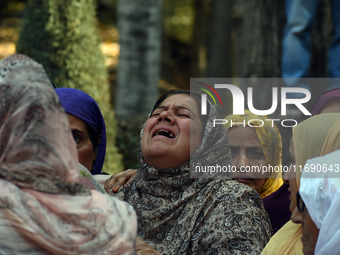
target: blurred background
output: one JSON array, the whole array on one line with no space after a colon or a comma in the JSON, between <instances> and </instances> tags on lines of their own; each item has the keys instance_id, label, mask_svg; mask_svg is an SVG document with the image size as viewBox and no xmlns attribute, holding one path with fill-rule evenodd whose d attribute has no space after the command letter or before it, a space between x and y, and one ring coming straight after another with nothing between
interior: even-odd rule
<instances>
[{"instance_id":1,"label":"blurred background","mask_svg":"<svg viewBox=\"0 0 340 255\"><path fill-rule=\"evenodd\" d=\"M139 133L142 124L159 94L170 89L190 89L190 78L207 77L266 78L281 77L281 44L285 22L285 0L133 0L0 0L0 59L17 52L26 54L42 64L51 80L57 87L73 87L83 90L96 99L103 112L107 127L108 137L108 147L104 171L112 174L127 168L134 168L138 166L136 154L138 149ZM327 52L331 37L330 7L327 1L320 1L312 31L312 40L311 49L312 55L310 72L312 77L326 77L327 67ZM271 97L271 86L263 85L256 96L261 102ZM322 92L318 91L311 95L315 98Z\"/></svg>"}]
</instances>

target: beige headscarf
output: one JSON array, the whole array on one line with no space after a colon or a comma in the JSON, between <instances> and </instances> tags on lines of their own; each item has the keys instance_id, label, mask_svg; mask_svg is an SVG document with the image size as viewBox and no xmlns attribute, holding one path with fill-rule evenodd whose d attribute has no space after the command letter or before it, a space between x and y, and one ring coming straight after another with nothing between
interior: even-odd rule
<instances>
[{"instance_id":1,"label":"beige headscarf","mask_svg":"<svg viewBox=\"0 0 340 255\"><path fill-rule=\"evenodd\" d=\"M340 148L340 121L338 120L340 117L340 113L326 113L324 114L316 115L302 122L297 126L293 130L293 138L296 162L296 168L298 170L300 165L303 169L303 167L307 160L315 157L324 155L336 150ZM297 171L298 176L297 175L299 181L300 173L301 172Z\"/></svg>"},{"instance_id":2,"label":"beige headscarf","mask_svg":"<svg viewBox=\"0 0 340 255\"><path fill-rule=\"evenodd\" d=\"M282 144L281 135L278 129L273 120L266 116L262 116L253 114L248 110L245 110L245 113L242 115L228 115L225 119L229 122L225 126L229 132L230 127L238 127L241 126L241 122L245 122L247 126L248 121L252 121L249 123L254 126L256 133L261 145L261 147L268 165L281 167L282 151ZM277 190L283 183L282 177L282 173L280 171L279 173L273 172L270 179L269 177L260 189L259 192L262 198L266 197ZM233 122L232 126L231 125L231 121Z\"/></svg>"},{"instance_id":3,"label":"beige headscarf","mask_svg":"<svg viewBox=\"0 0 340 255\"><path fill-rule=\"evenodd\" d=\"M299 170L301 164L303 170L303 167L307 160L340 149L340 113L326 113L324 114L316 115L302 122L293 128L293 139L296 162L296 169ZM297 254L302 254L301 229L302 231L301 224L296 224L290 221L282 227L271 239L261 254L276 254L280 255ZM300 178L301 174L298 170L296 173L297 177L298 189L300 185Z\"/></svg>"}]
</instances>

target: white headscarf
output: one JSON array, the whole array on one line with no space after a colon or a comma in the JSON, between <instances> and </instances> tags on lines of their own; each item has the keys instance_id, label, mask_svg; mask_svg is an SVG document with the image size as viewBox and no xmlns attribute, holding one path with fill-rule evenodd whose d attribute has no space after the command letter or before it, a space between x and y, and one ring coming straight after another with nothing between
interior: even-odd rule
<instances>
[{"instance_id":1,"label":"white headscarf","mask_svg":"<svg viewBox=\"0 0 340 255\"><path fill-rule=\"evenodd\" d=\"M320 231L319 232L318 238L315 249L315 254L319 255L324 254L340 254L340 248L339 244L340 240L340 219L339 215L340 209L340 159L340 149L326 155L307 160L306 166L320 166L321 172L308 172L304 171L302 174L299 191L302 198L314 223ZM332 168L332 171L322 171ZM337 170L337 174L333 172Z\"/></svg>"}]
</instances>

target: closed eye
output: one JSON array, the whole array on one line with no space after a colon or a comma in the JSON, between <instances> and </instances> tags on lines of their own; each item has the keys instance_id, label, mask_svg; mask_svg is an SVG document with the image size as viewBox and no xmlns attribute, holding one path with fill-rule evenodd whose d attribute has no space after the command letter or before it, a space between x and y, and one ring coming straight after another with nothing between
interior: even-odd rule
<instances>
[{"instance_id":1,"label":"closed eye","mask_svg":"<svg viewBox=\"0 0 340 255\"><path fill-rule=\"evenodd\" d=\"M191 116L186 114L176 114L181 117L191 118Z\"/></svg>"}]
</instances>

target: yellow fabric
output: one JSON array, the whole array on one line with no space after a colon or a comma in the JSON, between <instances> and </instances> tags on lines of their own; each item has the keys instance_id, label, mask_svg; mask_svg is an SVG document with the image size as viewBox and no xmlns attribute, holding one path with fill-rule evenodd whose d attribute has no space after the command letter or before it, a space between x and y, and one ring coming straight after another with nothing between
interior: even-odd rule
<instances>
[{"instance_id":1,"label":"yellow fabric","mask_svg":"<svg viewBox=\"0 0 340 255\"><path fill-rule=\"evenodd\" d=\"M324 114L316 115L300 123L300 124L293 128L293 139L296 161L297 166L301 165L303 166L308 159L329 153L336 150L340 149L340 113L326 113ZM300 224L295 224L291 221L289 221L272 237L261 254L262 255L274 254L277 255L302 254L302 248L301 235L302 228ZM298 188L301 174L298 170L296 173Z\"/></svg>"},{"instance_id":2,"label":"yellow fabric","mask_svg":"<svg viewBox=\"0 0 340 255\"><path fill-rule=\"evenodd\" d=\"M302 235L301 231L302 229L301 224L296 224L291 221L288 221L270 240L270 241L266 246L260 255L301 255L303 254L302 250L303 246L300 239Z\"/></svg>"},{"instance_id":3,"label":"yellow fabric","mask_svg":"<svg viewBox=\"0 0 340 255\"><path fill-rule=\"evenodd\" d=\"M273 166L281 166L282 152L282 144L281 135L278 129L273 120L266 116L261 116L253 114L248 110L245 110L244 115L228 115L225 119L228 121L225 126L229 132L230 127L248 126L248 121L250 126L254 126L256 133L261 145L267 164ZM282 173L277 173L273 172L270 179L269 177L259 191L261 197L263 198L269 195L274 192L283 184L282 177ZM255 127L260 126L262 127Z\"/></svg>"}]
</instances>

